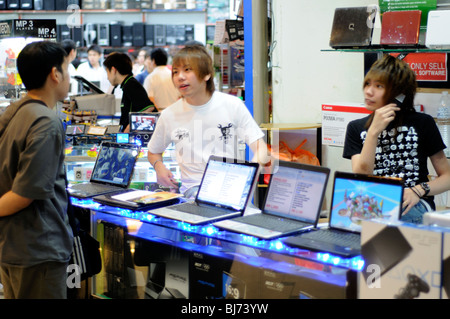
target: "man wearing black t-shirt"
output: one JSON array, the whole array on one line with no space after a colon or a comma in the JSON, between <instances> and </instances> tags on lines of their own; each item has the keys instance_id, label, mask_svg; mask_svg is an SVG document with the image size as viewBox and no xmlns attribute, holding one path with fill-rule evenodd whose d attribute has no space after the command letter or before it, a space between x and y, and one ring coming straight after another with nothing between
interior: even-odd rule
<instances>
[{"instance_id":1,"label":"man wearing black t-shirt","mask_svg":"<svg viewBox=\"0 0 450 319\"><path fill-rule=\"evenodd\" d=\"M129 132L129 112L151 112L156 110L153 104L148 97L147 93L144 88L134 77L132 73L132 62L128 55L123 53L114 52L114 53L109 54L103 63L106 69L109 82L114 86L120 85L123 92L121 104L121 115L119 124L121 125L124 132Z\"/></svg>"}]
</instances>

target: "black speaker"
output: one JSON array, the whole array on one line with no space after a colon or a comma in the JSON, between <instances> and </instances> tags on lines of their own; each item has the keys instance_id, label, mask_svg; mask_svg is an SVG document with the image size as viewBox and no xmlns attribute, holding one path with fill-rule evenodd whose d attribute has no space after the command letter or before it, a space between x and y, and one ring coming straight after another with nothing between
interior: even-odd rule
<instances>
[{"instance_id":1,"label":"black speaker","mask_svg":"<svg viewBox=\"0 0 450 319\"><path fill-rule=\"evenodd\" d=\"M48 10L50 11L55 10L56 3L55 0L42 0L43 4L43 10Z\"/></svg>"},{"instance_id":2,"label":"black speaker","mask_svg":"<svg viewBox=\"0 0 450 319\"><path fill-rule=\"evenodd\" d=\"M133 26L129 25L123 25L122 28L122 45L125 47L129 47L133 45Z\"/></svg>"},{"instance_id":3,"label":"black speaker","mask_svg":"<svg viewBox=\"0 0 450 319\"><path fill-rule=\"evenodd\" d=\"M148 46L154 46L154 25L148 24L146 24L145 27L145 45Z\"/></svg>"},{"instance_id":4,"label":"black speaker","mask_svg":"<svg viewBox=\"0 0 450 319\"><path fill-rule=\"evenodd\" d=\"M185 41L193 41L195 38L195 29L194 25L186 25L185 28Z\"/></svg>"},{"instance_id":5,"label":"black speaker","mask_svg":"<svg viewBox=\"0 0 450 319\"><path fill-rule=\"evenodd\" d=\"M132 27L133 39L132 37L133 46L140 47L144 46L145 44L145 28L144 23L138 22L134 23L133 23Z\"/></svg>"},{"instance_id":6,"label":"black speaker","mask_svg":"<svg viewBox=\"0 0 450 319\"><path fill-rule=\"evenodd\" d=\"M67 0L55 0L55 10L61 10L65 11L67 8Z\"/></svg>"},{"instance_id":7,"label":"black speaker","mask_svg":"<svg viewBox=\"0 0 450 319\"><path fill-rule=\"evenodd\" d=\"M77 47L81 47L86 46L85 43L83 39L83 30L82 26L78 27L75 27L71 28L71 39L76 43Z\"/></svg>"},{"instance_id":8,"label":"black speaker","mask_svg":"<svg viewBox=\"0 0 450 319\"><path fill-rule=\"evenodd\" d=\"M65 25L57 25L57 41L60 42L66 39L71 39L71 32L68 26L64 24Z\"/></svg>"},{"instance_id":9,"label":"black speaker","mask_svg":"<svg viewBox=\"0 0 450 319\"><path fill-rule=\"evenodd\" d=\"M18 10L20 8L20 4L19 0L7 0L7 9L14 10Z\"/></svg>"},{"instance_id":10,"label":"black speaker","mask_svg":"<svg viewBox=\"0 0 450 319\"><path fill-rule=\"evenodd\" d=\"M7 6L6 1L7 0L0 0L0 10L2 10L6 9Z\"/></svg>"},{"instance_id":11,"label":"black speaker","mask_svg":"<svg viewBox=\"0 0 450 319\"><path fill-rule=\"evenodd\" d=\"M122 46L122 25L120 24L110 24L109 28L110 32L110 45L113 47L118 47Z\"/></svg>"},{"instance_id":12,"label":"black speaker","mask_svg":"<svg viewBox=\"0 0 450 319\"><path fill-rule=\"evenodd\" d=\"M166 44L166 25L162 25L158 24L159 25L155 25L154 32L155 30L155 46L165 46Z\"/></svg>"},{"instance_id":13,"label":"black speaker","mask_svg":"<svg viewBox=\"0 0 450 319\"><path fill-rule=\"evenodd\" d=\"M23 10L32 10L33 8L33 0L20 0L20 9Z\"/></svg>"}]
</instances>

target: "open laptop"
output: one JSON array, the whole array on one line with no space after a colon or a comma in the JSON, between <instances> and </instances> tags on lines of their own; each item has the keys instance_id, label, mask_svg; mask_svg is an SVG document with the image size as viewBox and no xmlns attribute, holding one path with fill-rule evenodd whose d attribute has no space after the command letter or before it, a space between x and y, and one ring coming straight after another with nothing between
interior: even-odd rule
<instances>
[{"instance_id":1,"label":"open laptop","mask_svg":"<svg viewBox=\"0 0 450 319\"><path fill-rule=\"evenodd\" d=\"M433 10L428 12L427 29L426 38L425 43L426 47L433 49L450 49L450 32L447 31L450 30L450 10Z\"/></svg>"},{"instance_id":2,"label":"open laptop","mask_svg":"<svg viewBox=\"0 0 450 319\"><path fill-rule=\"evenodd\" d=\"M330 172L329 168L286 161L279 161L279 165L275 169L270 179L263 207L260 213L240 217L229 220L220 221L213 224L215 226L222 229L253 236L264 239L270 239L288 235L313 228L319 218L325 192Z\"/></svg>"},{"instance_id":3,"label":"open laptop","mask_svg":"<svg viewBox=\"0 0 450 319\"><path fill-rule=\"evenodd\" d=\"M130 128L130 132L135 133L153 133L155 129L156 123L161 113L130 112L129 117Z\"/></svg>"},{"instance_id":4,"label":"open laptop","mask_svg":"<svg viewBox=\"0 0 450 319\"><path fill-rule=\"evenodd\" d=\"M354 48L367 47L371 45L376 16L378 13L378 6L374 5L369 6L336 8L332 25L332 29L329 43L330 47L338 49L341 48Z\"/></svg>"},{"instance_id":5,"label":"open laptop","mask_svg":"<svg viewBox=\"0 0 450 319\"><path fill-rule=\"evenodd\" d=\"M97 195L122 191L128 188L132 178L135 165L140 151L140 146L133 144L128 144L103 141L101 145L89 182L76 184L68 187L68 191L71 196L78 198L90 198Z\"/></svg>"},{"instance_id":6,"label":"open laptop","mask_svg":"<svg viewBox=\"0 0 450 319\"><path fill-rule=\"evenodd\" d=\"M417 46L419 42L419 36L422 10L411 10L409 11L389 11L384 13L382 17L382 23L380 43L382 45L391 47L396 46L402 47L409 46Z\"/></svg>"},{"instance_id":7,"label":"open laptop","mask_svg":"<svg viewBox=\"0 0 450 319\"><path fill-rule=\"evenodd\" d=\"M191 224L202 224L222 219L235 217L243 214L252 195L257 180L260 164L241 160L212 156L209 159L202 178L196 197L194 201L160 208L149 211L150 214L171 219L185 222Z\"/></svg>"},{"instance_id":8,"label":"open laptop","mask_svg":"<svg viewBox=\"0 0 450 319\"><path fill-rule=\"evenodd\" d=\"M66 128L66 135L70 136L81 135L85 133L85 128L87 127L83 124L68 124Z\"/></svg>"},{"instance_id":9,"label":"open laptop","mask_svg":"<svg viewBox=\"0 0 450 319\"><path fill-rule=\"evenodd\" d=\"M403 181L399 178L391 178L335 171L328 228L319 228L316 223L315 230L283 239L284 243L290 246L329 253L346 257L361 255L361 220L377 219L396 220L400 219L403 194Z\"/></svg>"}]
</instances>

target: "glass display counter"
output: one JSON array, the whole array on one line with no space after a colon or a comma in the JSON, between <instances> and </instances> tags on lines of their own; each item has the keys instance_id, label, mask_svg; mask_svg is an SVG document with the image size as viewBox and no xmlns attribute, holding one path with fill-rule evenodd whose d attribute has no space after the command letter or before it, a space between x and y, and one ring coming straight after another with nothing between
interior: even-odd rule
<instances>
[{"instance_id":1,"label":"glass display counter","mask_svg":"<svg viewBox=\"0 0 450 319\"><path fill-rule=\"evenodd\" d=\"M357 298L356 273L364 266L361 258L344 259L324 253L320 253L286 247L281 240L259 240L253 237L220 230L211 225L196 226L155 216L150 211L134 211L101 205L91 200L83 200L71 199L74 205L90 212L90 220L91 232L100 243L103 263L102 271L92 279L92 295L101 298L114 298L165 299L170 298L210 299L288 299L311 298L332 299Z\"/></svg>"}]
</instances>

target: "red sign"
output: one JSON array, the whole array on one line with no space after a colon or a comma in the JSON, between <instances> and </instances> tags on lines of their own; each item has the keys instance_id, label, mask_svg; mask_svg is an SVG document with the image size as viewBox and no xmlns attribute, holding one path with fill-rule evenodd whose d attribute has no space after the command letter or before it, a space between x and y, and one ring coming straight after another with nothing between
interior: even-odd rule
<instances>
[{"instance_id":1,"label":"red sign","mask_svg":"<svg viewBox=\"0 0 450 319\"><path fill-rule=\"evenodd\" d=\"M408 63L412 70L415 72L417 81L428 81L443 82L447 82L448 78L447 55L446 53L409 53L403 60ZM392 55L396 56L399 54L394 54Z\"/></svg>"}]
</instances>

